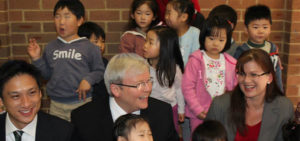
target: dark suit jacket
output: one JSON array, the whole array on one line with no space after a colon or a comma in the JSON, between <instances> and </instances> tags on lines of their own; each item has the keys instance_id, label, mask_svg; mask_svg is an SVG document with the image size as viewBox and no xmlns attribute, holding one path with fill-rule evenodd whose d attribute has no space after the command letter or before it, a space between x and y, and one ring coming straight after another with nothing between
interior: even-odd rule
<instances>
[{"instance_id":1,"label":"dark suit jacket","mask_svg":"<svg viewBox=\"0 0 300 141\"><path fill-rule=\"evenodd\" d=\"M293 118L294 111L293 109L293 105L289 99L283 96L277 96L273 101L269 103L267 102L264 103L263 115L259 134L258 141L283 141L282 132L282 126L289 120ZM223 124L226 129L228 137L228 141L233 141L236 135L237 130L236 127L232 127L232 125L230 121L229 122L230 94L224 94L214 99L209 110L207 114L206 119L218 120L219 121Z\"/></svg>"},{"instance_id":2,"label":"dark suit jacket","mask_svg":"<svg viewBox=\"0 0 300 141\"><path fill-rule=\"evenodd\" d=\"M109 102L109 97L99 99L86 104L72 111L71 116L71 121L74 125L75 129L74 137L73 141L77 140L80 141L113 141L113 121L110 109ZM174 127L172 109L170 105L164 102L151 98L149 98L148 103L148 108L141 110L141 116L145 118L149 121L150 127L152 131L153 139L156 141L180 141Z\"/></svg>"},{"instance_id":3,"label":"dark suit jacket","mask_svg":"<svg viewBox=\"0 0 300 141\"><path fill-rule=\"evenodd\" d=\"M36 131L36 141L71 141L71 139L73 131L73 126L68 122L64 120L59 118L42 112L38 112L37 124ZM5 127L6 113L1 115L0 116L0 141L5 141L6 139Z\"/></svg>"}]
</instances>

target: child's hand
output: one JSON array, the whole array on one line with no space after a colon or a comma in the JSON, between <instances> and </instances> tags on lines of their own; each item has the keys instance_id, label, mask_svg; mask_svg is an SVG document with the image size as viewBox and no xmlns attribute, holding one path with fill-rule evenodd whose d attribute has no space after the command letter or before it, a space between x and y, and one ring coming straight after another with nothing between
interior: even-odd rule
<instances>
[{"instance_id":1,"label":"child's hand","mask_svg":"<svg viewBox=\"0 0 300 141\"><path fill-rule=\"evenodd\" d=\"M198 115L197 116L199 119L204 120L207 114L208 113L204 111L202 112Z\"/></svg>"},{"instance_id":2,"label":"child's hand","mask_svg":"<svg viewBox=\"0 0 300 141\"><path fill-rule=\"evenodd\" d=\"M178 114L179 118L178 117L179 122L184 122L185 116L184 114Z\"/></svg>"},{"instance_id":3,"label":"child's hand","mask_svg":"<svg viewBox=\"0 0 300 141\"><path fill-rule=\"evenodd\" d=\"M40 58L41 54L41 49L37 43L36 40L37 39L31 38L29 40L29 45L27 49L27 51L32 60L36 60Z\"/></svg>"},{"instance_id":4,"label":"child's hand","mask_svg":"<svg viewBox=\"0 0 300 141\"><path fill-rule=\"evenodd\" d=\"M86 93L91 89L91 86L88 81L87 81L83 79L80 83L80 84L77 90L76 89L77 94L78 92L79 100L83 99L85 102L86 97Z\"/></svg>"}]
</instances>

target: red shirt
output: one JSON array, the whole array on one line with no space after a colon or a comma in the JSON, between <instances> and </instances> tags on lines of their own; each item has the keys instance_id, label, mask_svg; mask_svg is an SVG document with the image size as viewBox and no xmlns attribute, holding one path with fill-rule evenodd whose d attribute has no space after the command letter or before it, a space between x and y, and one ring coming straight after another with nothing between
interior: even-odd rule
<instances>
[{"instance_id":1,"label":"red shirt","mask_svg":"<svg viewBox=\"0 0 300 141\"><path fill-rule=\"evenodd\" d=\"M248 132L246 132L245 136L242 136L238 131L235 137L234 141L257 141L258 139L259 133L261 126L261 122L258 123L258 124L251 126L249 126L247 125Z\"/></svg>"}]
</instances>

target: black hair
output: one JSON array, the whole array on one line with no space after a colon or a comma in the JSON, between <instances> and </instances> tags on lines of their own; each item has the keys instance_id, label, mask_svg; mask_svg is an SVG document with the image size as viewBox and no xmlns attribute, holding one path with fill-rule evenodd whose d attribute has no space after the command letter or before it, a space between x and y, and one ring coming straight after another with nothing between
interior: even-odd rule
<instances>
[{"instance_id":1,"label":"black hair","mask_svg":"<svg viewBox=\"0 0 300 141\"><path fill-rule=\"evenodd\" d=\"M19 60L10 60L3 64L0 68L0 97L3 98L3 89L5 84L11 79L16 76L24 74L27 74L31 76L35 79L40 90L41 86L41 74L39 70L34 66L33 65L26 62L27 61Z\"/></svg>"},{"instance_id":2,"label":"black hair","mask_svg":"<svg viewBox=\"0 0 300 141\"><path fill-rule=\"evenodd\" d=\"M79 28L78 31L78 35L81 37L87 37L89 40L91 36L93 34L96 34L94 35L98 38L101 37L104 41L105 39L105 33L103 29L97 24L93 22L87 22L83 23Z\"/></svg>"},{"instance_id":3,"label":"black hair","mask_svg":"<svg viewBox=\"0 0 300 141\"><path fill-rule=\"evenodd\" d=\"M121 116L115 121L113 129L113 135L114 141L117 141L118 137L120 137L120 136L125 138L128 139L128 136L130 132L133 128L136 128L137 123L144 122L145 122L150 126L147 120L142 117L142 116L134 114L126 114Z\"/></svg>"},{"instance_id":4,"label":"black hair","mask_svg":"<svg viewBox=\"0 0 300 141\"><path fill-rule=\"evenodd\" d=\"M215 6L217 7L213 8L211 12L210 12L208 17L218 16L222 17L226 20L228 20L234 25L232 30L234 30L235 26L236 28L237 22L237 14L235 10L231 7L227 5L223 4L224 5Z\"/></svg>"},{"instance_id":5,"label":"black hair","mask_svg":"<svg viewBox=\"0 0 300 141\"><path fill-rule=\"evenodd\" d=\"M270 7L268 7L264 5L253 5L255 6L248 7L245 13L244 20L244 24L245 24L247 28L248 26L249 25L251 21L263 19L269 20L270 24L272 24L271 12L269 8Z\"/></svg>"},{"instance_id":6,"label":"black hair","mask_svg":"<svg viewBox=\"0 0 300 141\"><path fill-rule=\"evenodd\" d=\"M284 141L300 141L300 124L298 124L294 121L289 121L288 123L284 124L282 128L283 132L281 133L283 133L283 137Z\"/></svg>"},{"instance_id":7,"label":"black hair","mask_svg":"<svg viewBox=\"0 0 300 141\"><path fill-rule=\"evenodd\" d=\"M219 16L215 16L207 18L203 25L203 27L200 33L199 39L200 43L200 49L202 50L206 50L205 47L205 38L209 36L218 36L220 32L221 29L225 29L226 31L226 43L224 49L220 52L222 53L229 49L231 45L232 29L230 24L223 18Z\"/></svg>"},{"instance_id":8,"label":"black hair","mask_svg":"<svg viewBox=\"0 0 300 141\"><path fill-rule=\"evenodd\" d=\"M195 14L194 4L190 1L192 0L171 0L167 3L170 4L173 6L174 10L175 10L180 14L186 13L188 15L187 24L191 24L193 19L193 15Z\"/></svg>"},{"instance_id":9,"label":"black hair","mask_svg":"<svg viewBox=\"0 0 300 141\"><path fill-rule=\"evenodd\" d=\"M156 66L156 76L160 85L165 86L172 87L173 84L175 80L176 70L176 64L180 67L182 74L184 70L184 66L182 57L179 45L179 42L178 35L174 29L164 26L157 26L147 31L154 31L158 37L158 39L160 43L159 56L159 60Z\"/></svg>"},{"instance_id":10,"label":"black hair","mask_svg":"<svg viewBox=\"0 0 300 141\"><path fill-rule=\"evenodd\" d=\"M224 127L219 121L213 120L206 120L195 129L192 135L192 141L218 141L222 140L223 141L227 141L227 135L226 131Z\"/></svg>"},{"instance_id":11,"label":"black hair","mask_svg":"<svg viewBox=\"0 0 300 141\"><path fill-rule=\"evenodd\" d=\"M58 9L62 9L66 7L67 8L75 15L77 19L84 18L85 16L85 9L82 3L78 0L59 0L56 4L54 8L53 15L55 16Z\"/></svg>"},{"instance_id":12,"label":"black hair","mask_svg":"<svg viewBox=\"0 0 300 141\"><path fill-rule=\"evenodd\" d=\"M251 49L242 53L240 57L238 58L236 66L236 72L239 74L245 74L244 65L247 63L251 61L255 61L262 69L265 72L271 75L272 75L272 82L266 86L266 90L264 98L264 101L269 103L273 101L277 96L283 96L285 95L280 89L277 84L275 71L273 65L273 64L269 55L267 52L261 49ZM244 135L247 130L246 121L246 109L247 105L246 101L245 96L239 85L238 84L232 92L231 97L230 110L229 115L230 113L230 118L229 122L233 123L231 125L235 127L240 134Z\"/></svg>"},{"instance_id":13,"label":"black hair","mask_svg":"<svg viewBox=\"0 0 300 141\"><path fill-rule=\"evenodd\" d=\"M128 20L127 30L131 30L139 26L137 25L136 21L131 17L132 14L133 16L135 12L141 5L146 4L147 4L153 13L153 17L156 19L152 21L149 27L149 29L154 26L158 24L159 22L158 14L159 12L158 4L157 4L156 0L133 0L133 1L130 8L129 21Z\"/></svg>"}]
</instances>

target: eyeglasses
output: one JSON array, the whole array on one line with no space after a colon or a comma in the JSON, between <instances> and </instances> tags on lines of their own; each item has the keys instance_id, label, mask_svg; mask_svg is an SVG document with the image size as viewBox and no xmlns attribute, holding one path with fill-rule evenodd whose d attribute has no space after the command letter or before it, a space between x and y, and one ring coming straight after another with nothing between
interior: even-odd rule
<instances>
[{"instance_id":1,"label":"eyeglasses","mask_svg":"<svg viewBox=\"0 0 300 141\"><path fill-rule=\"evenodd\" d=\"M134 85L130 85L119 83L111 83L113 84L121 86L129 87L136 88L140 91L144 90L148 87L153 84L153 79L151 76L147 81L138 83L139 84Z\"/></svg>"},{"instance_id":2,"label":"eyeglasses","mask_svg":"<svg viewBox=\"0 0 300 141\"><path fill-rule=\"evenodd\" d=\"M243 72L237 72L238 77L242 78L246 78L246 76L247 76L252 79L256 79L262 76L271 73L269 72L265 72L261 74L257 74L253 73L247 74Z\"/></svg>"}]
</instances>

